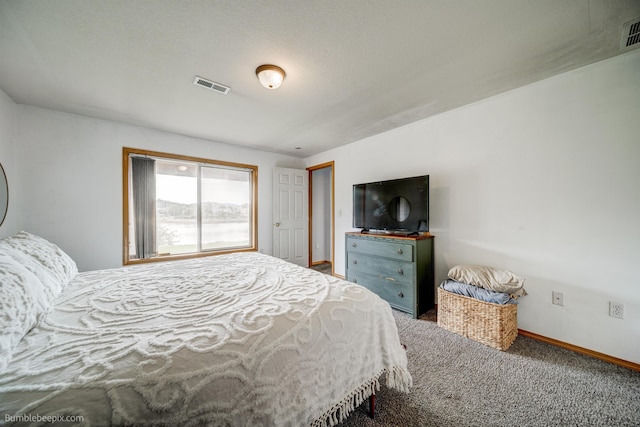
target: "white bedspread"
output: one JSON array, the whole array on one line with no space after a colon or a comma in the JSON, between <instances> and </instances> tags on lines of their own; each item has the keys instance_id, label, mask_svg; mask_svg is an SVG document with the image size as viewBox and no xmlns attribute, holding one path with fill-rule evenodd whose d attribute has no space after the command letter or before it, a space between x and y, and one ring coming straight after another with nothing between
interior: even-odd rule
<instances>
[{"instance_id":1,"label":"white bedspread","mask_svg":"<svg viewBox=\"0 0 640 427\"><path fill-rule=\"evenodd\" d=\"M0 377L0 425L15 415L82 415L85 425L256 425L272 426L333 425L375 390L378 376L386 374L388 386L407 392L412 382L389 305L374 294L357 285L257 253L243 253L79 273L56 302L55 310L20 342L6 371Z\"/></svg>"}]
</instances>

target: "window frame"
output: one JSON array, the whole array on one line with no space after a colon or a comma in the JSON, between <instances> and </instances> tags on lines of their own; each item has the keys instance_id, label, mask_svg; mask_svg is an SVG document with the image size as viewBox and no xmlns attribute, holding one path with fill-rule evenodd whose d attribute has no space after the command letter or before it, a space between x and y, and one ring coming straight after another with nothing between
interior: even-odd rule
<instances>
[{"instance_id":1,"label":"window frame","mask_svg":"<svg viewBox=\"0 0 640 427\"><path fill-rule=\"evenodd\" d=\"M257 251L258 245L258 166L176 154L139 149L127 147L123 147L122 155L123 199L123 265L141 264L151 262L157 262L205 257L238 252L252 252ZM251 174L252 191L251 204L252 202L250 223L251 231L251 243L250 247L216 250L209 250L187 254L167 255L160 255L150 258L131 258L129 253L130 241L129 227L132 220L130 216L130 193L131 189L130 182L130 159L131 155L146 156L161 159L193 162L206 165L229 167L250 170Z\"/></svg>"}]
</instances>

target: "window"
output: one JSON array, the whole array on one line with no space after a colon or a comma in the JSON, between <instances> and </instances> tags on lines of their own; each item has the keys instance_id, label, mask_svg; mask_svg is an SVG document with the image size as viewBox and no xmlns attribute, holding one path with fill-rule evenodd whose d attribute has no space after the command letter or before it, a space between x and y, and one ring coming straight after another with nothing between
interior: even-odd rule
<instances>
[{"instance_id":1,"label":"window","mask_svg":"<svg viewBox=\"0 0 640 427\"><path fill-rule=\"evenodd\" d=\"M257 166L232 163L128 148L123 148L124 204L124 264L130 263L186 258L238 251L256 250L257 222Z\"/></svg>"}]
</instances>

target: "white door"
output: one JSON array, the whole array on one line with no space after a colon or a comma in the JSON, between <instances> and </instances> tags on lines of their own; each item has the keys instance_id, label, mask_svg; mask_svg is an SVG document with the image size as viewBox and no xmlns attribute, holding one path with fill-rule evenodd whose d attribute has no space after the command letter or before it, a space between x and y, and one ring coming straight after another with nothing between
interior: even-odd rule
<instances>
[{"instance_id":1,"label":"white door","mask_svg":"<svg viewBox=\"0 0 640 427\"><path fill-rule=\"evenodd\" d=\"M308 267L309 252L308 237L308 171L304 170L285 168L274 168L273 183L273 255L284 260L303 266Z\"/></svg>"}]
</instances>

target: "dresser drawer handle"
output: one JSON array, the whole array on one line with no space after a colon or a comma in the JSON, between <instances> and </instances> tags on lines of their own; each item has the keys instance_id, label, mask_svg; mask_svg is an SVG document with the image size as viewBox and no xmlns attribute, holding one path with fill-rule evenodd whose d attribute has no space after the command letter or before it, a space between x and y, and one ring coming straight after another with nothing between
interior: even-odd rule
<instances>
[{"instance_id":1,"label":"dresser drawer handle","mask_svg":"<svg viewBox=\"0 0 640 427\"><path fill-rule=\"evenodd\" d=\"M405 274L404 273L402 268L399 268L398 270L398 274L401 275Z\"/></svg>"},{"instance_id":2,"label":"dresser drawer handle","mask_svg":"<svg viewBox=\"0 0 640 427\"><path fill-rule=\"evenodd\" d=\"M355 247L353 248L357 247L357 243L353 242L355 243L352 243L352 247Z\"/></svg>"},{"instance_id":3,"label":"dresser drawer handle","mask_svg":"<svg viewBox=\"0 0 640 427\"><path fill-rule=\"evenodd\" d=\"M353 283L356 283L357 285L357 278L353 278Z\"/></svg>"},{"instance_id":4,"label":"dresser drawer handle","mask_svg":"<svg viewBox=\"0 0 640 427\"><path fill-rule=\"evenodd\" d=\"M398 295L398 297L403 298L404 296L405 295L401 292L399 292Z\"/></svg>"},{"instance_id":5,"label":"dresser drawer handle","mask_svg":"<svg viewBox=\"0 0 640 427\"><path fill-rule=\"evenodd\" d=\"M357 258L356 260L353 260L353 264L358 264Z\"/></svg>"},{"instance_id":6,"label":"dresser drawer handle","mask_svg":"<svg viewBox=\"0 0 640 427\"><path fill-rule=\"evenodd\" d=\"M403 254L403 249L401 248L400 247L397 251L398 254Z\"/></svg>"}]
</instances>

